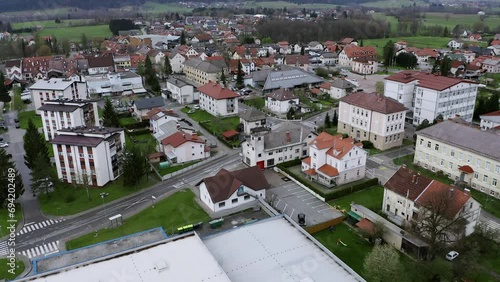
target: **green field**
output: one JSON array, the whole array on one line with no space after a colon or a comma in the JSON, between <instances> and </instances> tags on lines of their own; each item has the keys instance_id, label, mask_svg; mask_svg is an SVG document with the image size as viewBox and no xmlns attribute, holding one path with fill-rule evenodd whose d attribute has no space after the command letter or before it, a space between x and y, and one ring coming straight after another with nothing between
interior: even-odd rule
<instances>
[{"instance_id":1,"label":"green field","mask_svg":"<svg viewBox=\"0 0 500 282\"><path fill-rule=\"evenodd\" d=\"M191 190L186 189L175 193L167 198L156 203L153 208L149 208L125 220L123 225L117 228L111 229L105 229L99 230L97 237L93 232L67 242L66 246L68 250L74 249L135 233L146 230L162 226L169 235L173 234L177 227L189 224L208 221L210 218L200 206L195 202L195 196Z\"/></svg>"},{"instance_id":2,"label":"green field","mask_svg":"<svg viewBox=\"0 0 500 282\"><path fill-rule=\"evenodd\" d=\"M462 25L471 26L475 23L480 21L479 16L474 14L448 14L450 19L446 20L447 13L426 13L426 17L424 20L424 25L438 25L447 26L450 30L458 24ZM500 26L500 16L494 15L490 15L484 19L483 23L491 29L493 29Z\"/></svg>"},{"instance_id":3,"label":"green field","mask_svg":"<svg viewBox=\"0 0 500 282\"><path fill-rule=\"evenodd\" d=\"M55 36L59 40L63 39L67 39L71 41L80 41L82 34L85 34L87 38L103 38L112 36L111 32L108 25L95 25L91 26L66 27L59 28L49 29L44 29L39 32L40 36Z\"/></svg>"},{"instance_id":4,"label":"green field","mask_svg":"<svg viewBox=\"0 0 500 282\"><path fill-rule=\"evenodd\" d=\"M0 259L0 280L2 279L6 279L6 281L9 281L16 278L24 271L25 267L24 263L20 259L16 260L16 268L15 273L13 276L12 274L8 272L10 268L7 264L7 259Z\"/></svg>"},{"instance_id":5,"label":"green field","mask_svg":"<svg viewBox=\"0 0 500 282\"><path fill-rule=\"evenodd\" d=\"M149 1L142 5L139 10L142 12L157 13L182 13L191 12L193 8L189 8L185 6L177 4L178 3L161 3Z\"/></svg>"},{"instance_id":6,"label":"green field","mask_svg":"<svg viewBox=\"0 0 500 282\"><path fill-rule=\"evenodd\" d=\"M71 19L69 20L62 20L62 22L61 23L57 23L53 20L39 21L21 22L17 23L12 23L12 28L15 29L26 28L35 27L39 26L43 28L57 28L73 26L78 25L87 25L94 24L96 20L92 19Z\"/></svg>"},{"instance_id":7,"label":"green field","mask_svg":"<svg viewBox=\"0 0 500 282\"><path fill-rule=\"evenodd\" d=\"M390 39L394 42L402 41L406 41L410 47L425 48L445 48L447 43L449 42L450 38L421 36L414 37L398 37L375 39L363 39L364 46L375 46L380 57L383 53L383 47Z\"/></svg>"},{"instance_id":8,"label":"green field","mask_svg":"<svg viewBox=\"0 0 500 282\"><path fill-rule=\"evenodd\" d=\"M244 4L243 8L255 8L259 7L266 8L281 9L285 7L288 9L286 10L298 9L302 10L303 9L319 10L326 9L334 9L340 5L320 3L300 4L292 3L284 1L264 1L260 2L252 1L248 1Z\"/></svg>"},{"instance_id":9,"label":"green field","mask_svg":"<svg viewBox=\"0 0 500 282\"><path fill-rule=\"evenodd\" d=\"M404 6L413 6L414 1L415 2L417 6L428 6L428 3L424 1L416 0L418 1L404 0L390 0L388 1L378 1L363 3L360 5L365 7L382 8L398 8Z\"/></svg>"}]
</instances>

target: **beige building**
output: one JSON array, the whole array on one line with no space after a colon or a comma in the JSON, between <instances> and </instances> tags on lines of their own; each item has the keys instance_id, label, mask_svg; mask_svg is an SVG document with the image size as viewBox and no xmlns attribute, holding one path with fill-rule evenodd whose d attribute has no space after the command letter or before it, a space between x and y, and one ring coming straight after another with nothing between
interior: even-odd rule
<instances>
[{"instance_id":1,"label":"beige building","mask_svg":"<svg viewBox=\"0 0 500 282\"><path fill-rule=\"evenodd\" d=\"M435 172L441 171L451 179L457 181L464 183L475 189L500 199L500 186L498 182L500 178L500 136L497 131L492 130L484 131L465 124L458 123L451 121L445 121L417 132L417 136L415 152L414 163L425 168Z\"/></svg>"},{"instance_id":2,"label":"beige building","mask_svg":"<svg viewBox=\"0 0 500 282\"><path fill-rule=\"evenodd\" d=\"M183 71L185 74L187 79L195 82L201 85L203 85L209 82L217 82L219 79L222 72L226 70L214 64L209 61L203 61L198 58L190 58L183 63Z\"/></svg>"},{"instance_id":3,"label":"beige building","mask_svg":"<svg viewBox=\"0 0 500 282\"><path fill-rule=\"evenodd\" d=\"M347 134L351 137L361 141L368 140L372 142L377 149L384 150L402 145L404 137L405 116L406 108L400 103L391 98L375 93L356 92L340 99L339 107L338 132Z\"/></svg>"}]
</instances>

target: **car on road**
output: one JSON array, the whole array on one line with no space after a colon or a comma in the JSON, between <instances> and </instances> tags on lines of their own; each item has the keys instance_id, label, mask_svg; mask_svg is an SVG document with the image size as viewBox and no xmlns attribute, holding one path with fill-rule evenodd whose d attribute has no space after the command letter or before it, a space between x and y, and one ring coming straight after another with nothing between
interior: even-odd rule
<instances>
[{"instance_id":1,"label":"car on road","mask_svg":"<svg viewBox=\"0 0 500 282\"><path fill-rule=\"evenodd\" d=\"M450 261L453 261L457 256L458 258L459 253L455 251L450 251L446 256L445 258Z\"/></svg>"},{"instance_id":2,"label":"car on road","mask_svg":"<svg viewBox=\"0 0 500 282\"><path fill-rule=\"evenodd\" d=\"M4 148L9 146L8 142L0 142L0 148Z\"/></svg>"}]
</instances>

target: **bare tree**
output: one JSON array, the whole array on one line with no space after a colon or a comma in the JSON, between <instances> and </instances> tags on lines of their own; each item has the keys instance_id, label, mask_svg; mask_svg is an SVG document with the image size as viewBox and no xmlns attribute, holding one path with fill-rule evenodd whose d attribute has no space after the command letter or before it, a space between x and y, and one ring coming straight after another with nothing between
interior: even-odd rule
<instances>
[{"instance_id":1,"label":"bare tree","mask_svg":"<svg viewBox=\"0 0 500 282\"><path fill-rule=\"evenodd\" d=\"M82 172L78 173L78 175L76 175L77 179L77 181L76 182L80 184L82 188L84 188L86 191L88 199L88 201L91 201L90 189L92 181L92 174L87 172L87 170L83 170Z\"/></svg>"}]
</instances>

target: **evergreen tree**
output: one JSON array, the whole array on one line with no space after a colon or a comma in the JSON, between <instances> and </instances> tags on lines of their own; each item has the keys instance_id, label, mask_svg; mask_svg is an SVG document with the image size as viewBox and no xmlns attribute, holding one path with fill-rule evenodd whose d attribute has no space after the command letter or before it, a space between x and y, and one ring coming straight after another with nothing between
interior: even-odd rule
<instances>
[{"instance_id":1,"label":"evergreen tree","mask_svg":"<svg viewBox=\"0 0 500 282\"><path fill-rule=\"evenodd\" d=\"M146 56L145 64L145 68L144 72L145 72L144 76L145 76L146 83L154 92L158 92L161 90L160 85L158 79L156 75L156 72L149 57L150 56Z\"/></svg>"},{"instance_id":2,"label":"evergreen tree","mask_svg":"<svg viewBox=\"0 0 500 282\"><path fill-rule=\"evenodd\" d=\"M46 163L50 163L49 151L43 134L38 131L31 119L28 119L28 126L25 135L23 136L25 155L24 157L26 166L32 170L37 161L36 160L38 154L42 154L41 155Z\"/></svg>"},{"instance_id":3,"label":"evergreen tree","mask_svg":"<svg viewBox=\"0 0 500 282\"><path fill-rule=\"evenodd\" d=\"M384 65L386 68L392 65L395 54L395 49L394 44L392 40L389 40L383 48L383 55Z\"/></svg>"},{"instance_id":4,"label":"evergreen tree","mask_svg":"<svg viewBox=\"0 0 500 282\"><path fill-rule=\"evenodd\" d=\"M133 145L125 148L122 162L123 172L123 185L130 187L137 186L138 183L140 183L142 177L145 173L146 168L144 160L145 156L143 156L140 150L137 146Z\"/></svg>"},{"instance_id":5,"label":"evergreen tree","mask_svg":"<svg viewBox=\"0 0 500 282\"><path fill-rule=\"evenodd\" d=\"M172 67L168 56L165 56L164 67L163 65L164 69L164 73L168 78L172 73Z\"/></svg>"},{"instance_id":6,"label":"evergreen tree","mask_svg":"<svg viewBox=\"0 0 500 282\"><path fill-rule=\"evenodd\" d=\"M244 84L243 73L240 60L238 60L237 75L236 81L236 85L239 89L243 88Z\"/></svg>"},{"instance_id":7,"label":"evergreen tree","mask_svg":"<svg viewBox=\"0 0 500 282\"><path fill-rule=\"evenodd\" d=\"M83 33L82 32L80 42L83 50L86 50L88 48L88 44L89 44L88 40L85 34Z\"/></svg>"},{"instance_id":8,"label":"evergreen tree","mask_svg":"<svg viewBox=\"0 0 500 282\"><path fill-rule=\"evenodd\" d=\"M226 77L224 73L224 71L222 71L220 77L220 83L225 87L226 87L227 81Z\"/></svg>"},{"instance_id":9,"label":"evergreen tree","mask_svg":"<svg viewBox=\"0 0 500 282\"><path fill-rule=\"evenodd\" d=\"M359 47L364 47L364 43L362 39L361 38L359 45Z\"/></svg>"},{"instance_id":10,"label":"evergreen tree","mask_svg":"<svg viewBox=\"0 0 500 282\"><path fill-rule=\"evenodd\" d=\"M49 191L54 187L52 173L51 174L50 163L45 158L42 153L38 153L35 158L34 166L31 170L31 189L34 195L38 195L44 191L48 198L50 196Z\"/></svg>"},{"instance_id":11,"label":"evergreen tree","mask_svg":"<svg viewBox=\"0 0 500 282\"><path fill-rule=\"evenodd\" d=\"M306 47L302 46L300 51L300 55L304 55L305 53L305 48Z\"/></svg>"},{"instance_id":12,"label":"evergreen tree","mask_svg":"<svg viewBox=\"0 0 500 282\"><path fill-rule=\"evenodd\" d=\"M287 119L293 119L295 114L295 109L292 107L291 106L287 113Z\"/></svg>"},{"instance_id":13,"label":"evergreen tree","mask_svg":"<svg viewBox=\"0 0 500 282\"><path fill-rule=\"evenodd\" d=\"M137 74L141 75L142 76L146 75L145 74L145 70L144 66L142 62L139 62L138 65L137 70Z\"/></svg>"},{"instance_id":14,"label":"evergreen tree","mask_svg":"<svg viewBox=\"0 0 500 282\"><path fill-rule=\"evenodd\" d=\"M10 98L9 92L6 86L5 85L5 78L3 74L4 73L0 71L0 101L6 103L7 103L11 101L11 96Z\"/></svg>"},{"instance_id":15,"label":"evergreen tree","mask_svg":"<svg viewBox=\"0 0 500 282\"><path fill-rule=\"evenodd\" d=\"M102 125L106 127L119 127L119 119L110 99L106 98L105 103L103 110L103 120Z\"/></svg>"},{"instance_id":16,"label":"evergreen tree","mask_svg":"<svg viewBox=\"0 0 500 282\"><path fill-rule=\"evenodd\" d=\"M448 76L450 74L451 66L452 61L451 60L447 55L441 62L440 69L441 75L444 76Z\"/></svg>"},{"instance_id":17,"label":"evergreen tree","mask_svg":"<svg viewBox=\"0 0 500 282\"><path fill-rule=\"evenodd\" d=\"M184 31L182 31L180 38L180 45L186 45L186 40Z\"/></svg>"},{"instance_id":18,"label":"evergreen tree","mask_svg":"<svg viewBox=\"0 0 500 282\"><path fill-rule=\"evenodd\" d=\"M14 161L8 157L6 151L2 148L0 148L0 207L2 208L6 207L10 203L14 203L12 202L20 197L24 192L24 186L21 177ZM9 184L14 184L15 186L13 199L9 198Z\"/></svg>"},{"instance_id":19,"label":"evergreen tree","mask_svg":"<svg viewBox=\"0 0 500 282\"><path fill-rule=\"evenodd\" d=\"M338 125L338 117L337 112L335 109L332 119L332 126L337 127Z\"/></svg>"},{"instance_id":20,"label":"evergreen tree","mask_svg":"<svg viewBox=\"0 0 500 282\"><path fill-rule=\"evenodd\" d=\"M449 37L449 31L447 26L444 27L442 38L443 37Z\"/></svg>"},{"instance_id":21,"label":"evergreen tree","mask_svg":"<svg viewBox=\"0 0 500 282\"><path fill-rule=\"evenodd\" d=\"M441 62L439 58L437 59L436 59L433 65L433 67L431 71L433 73L437 73L439 68L440 68Z\"/></svg>"},{"instance_id":22,"label":"evergreen tree","mask_svg":"<svg viewBox=\"0 0 500 282\"><path fill-rule=\"evenodd\" d=\"M325 117L324 126L326 128L330 128L332 124L331 123L330 117L328 112Z\"/></svg>"},{"instance_id":23,"label":"evergreen tree","mask_svg":"<svg viewBox=\"0 0 500 282\"><path fill-rule=\"evenodd\" d=\"M497 93L495 93L486 100L484 108L485 108L485 113L489 113L491 112L498 111L499 109L499 94Z\"/></svg>"}]
</instances>

